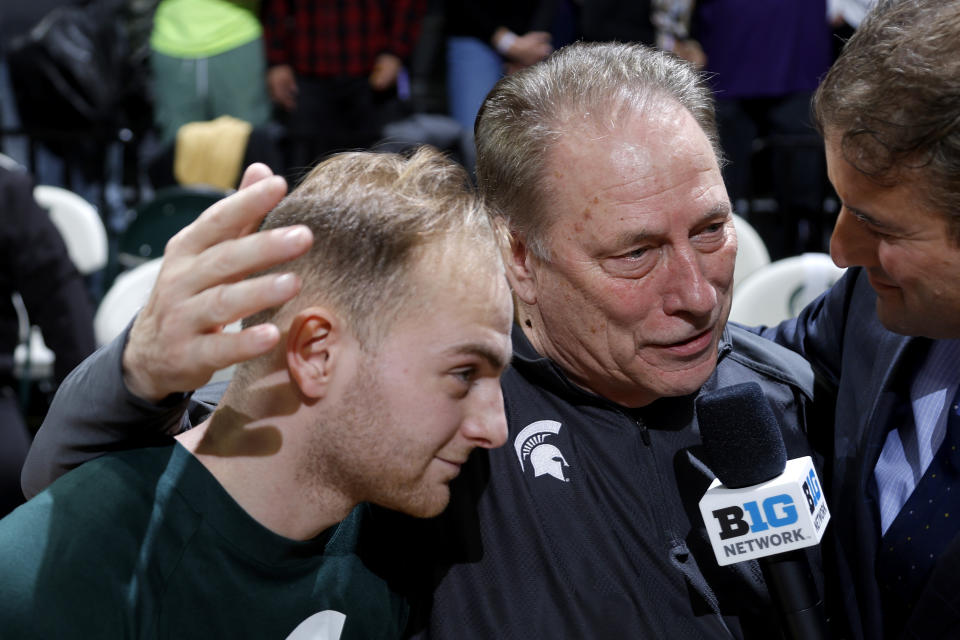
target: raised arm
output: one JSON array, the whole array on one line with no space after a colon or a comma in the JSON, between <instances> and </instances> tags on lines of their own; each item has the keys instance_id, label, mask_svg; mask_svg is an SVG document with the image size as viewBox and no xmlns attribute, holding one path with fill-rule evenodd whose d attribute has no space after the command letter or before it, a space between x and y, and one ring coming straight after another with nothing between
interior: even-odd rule
<instances>
[{"instance_id":1,"label":"raised arm","mask_svg":"<svg viewBox=\"0 0 960 640\"><path fill-rule=\"evenodd\" d=\"M246 277L304 254L313 240L309 230L301 226L256 232L261 220L284 196L287 184L262 165L252 165L245 174L240 190L210 207L193 223L177 234L167 245L162 269L148 301L128 331L85 361L63 382L35 439L23 471L22 484L26 496L32 496L70 468L110 450L148 444L182 427L182 417L190 402L187 393L205 384L217 370L265 353L275 346L280 338L278 327L268 324L253 326L232 334L222 329L236 320L287 301L299 292L300 280L292 274L277 272L253 278Z\"/></svg>"}]
</instances>

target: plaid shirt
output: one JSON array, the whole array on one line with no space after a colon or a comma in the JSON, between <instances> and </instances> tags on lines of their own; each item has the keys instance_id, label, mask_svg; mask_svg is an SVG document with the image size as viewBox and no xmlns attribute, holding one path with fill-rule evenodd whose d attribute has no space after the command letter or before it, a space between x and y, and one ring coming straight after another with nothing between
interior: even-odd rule
<instances>
[{"instance_id":1,"label":"plaid shirt","mask_svg":"<svg viewBox=\"0 0 960 640\"><path fill-rule=\"evenodd\" d=\"M425 12L426 0L264 0L263 11L264 36L269 66L290 64L298 75L321 77L362 77L370 74L376 57L382 53L391 53L403 59L409 56L419 34L421 20Z\"/></svg>"}]
</instances>

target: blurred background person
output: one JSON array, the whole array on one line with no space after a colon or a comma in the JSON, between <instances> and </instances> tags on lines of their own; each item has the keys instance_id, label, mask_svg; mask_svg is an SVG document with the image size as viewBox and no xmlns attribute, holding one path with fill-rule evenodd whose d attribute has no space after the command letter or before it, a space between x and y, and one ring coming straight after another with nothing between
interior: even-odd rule
<instances>
[{"instance_id":1,"label":"blurred background person","mask_svg":"<svg viewBox=\"0 0 960 640\"><path fill-rule=\"evenodd\" d=\"M474 120L485 97L494 84L505 74L536 63L548 56L554 49L552 32L557 0L497 0L481 3L470 0L445 0L446 35L446 68L447 100L449 112L462 128L463 163L472 173L475 163L473 132Z\"/></svg>"},{"instance_id":2,"label":"blurred background person","mask_svg":"<svg viewBox=\"0 0 960 640\"><path fill-rule=\"evenodd\" d=\"M11 295L19 292L32 323L41 327L46 342L55 355L54 377L57 384L82 360L94 350L93 309L85 284L69 256L63 240L47 214L34 200L32 180L26 172L0 166L0 214L4 218L0 230L0 391L0 518L24 501L20 486L20 471L32 438L23 416L19 392L21 381L14 377L14 353L20 338L20 325Z\"/></svg>"},{"instance_id":3,"label":"blurred background person","mask_svg":"<svg viewBox=\"0 0 960 640\"><path fill-rule=\"evenodd\" d=\"M161 0L156 9L150 40L155 121L162 144L173 142L181 126L191 122L211 120L222 115L230 115L256 126L266 123L270 115L270 106L265 83L265 62L261 23L259 19L259 0Z\"/></svg>"},{"instance_id":4,"label":"blurred background person","mask_svg":"<svg viewBox=\"0 0 960 640\"><path fill-rule=\"evenodd\" d=\"M264 0L263 19L268 61L267 84L280 123L285 126L284 159L288 176L294 180L321 157L333 151L369 147L379 140L384 124L398 117L397 91L402 69L417 40L426 6L426 0L359 0L347 3L330 0Z\"/></svg>"},{"instance_id":5,"label":"blurred background person","mask_svg":"<svg viewBox=\"0 0 960 640\"><path fill-rule=\"evenodd\" d=\"M825 251L826 245L822 208L827 186L822 144L810 121L810 103L814 90L832 61L831 29L827 19L826 0L697 0L692 15L692 34L703 49L706 69L715 93L721 145L729 162L723 170L725 183L736 212L756 226L764 238L772 258L776 259L805 251ZM753 170L755 154L762 149L769 153L770 183L776 215L762 215L754 206L754 196L760 193L763 177Z\"/></svg>"}]
</instances>

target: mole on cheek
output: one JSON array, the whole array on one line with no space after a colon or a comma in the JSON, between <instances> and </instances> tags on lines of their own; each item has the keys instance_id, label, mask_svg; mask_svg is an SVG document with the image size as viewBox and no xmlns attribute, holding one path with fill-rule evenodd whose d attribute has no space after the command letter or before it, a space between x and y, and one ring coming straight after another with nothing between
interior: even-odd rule
<instances>
[{"instance_id":1,"label":"mole on cheek","mask_svg":"<svg viewBox=\"0 0 960 640\"><path fill-rule=\"evenodd\" d=\"M583 221L587 221L591 220L593 216L589 207L588 207L583 210L582 215L582 221L575 222L574 226L575 232L582 233L584 229Z\"/></svg>"}]
</instances>

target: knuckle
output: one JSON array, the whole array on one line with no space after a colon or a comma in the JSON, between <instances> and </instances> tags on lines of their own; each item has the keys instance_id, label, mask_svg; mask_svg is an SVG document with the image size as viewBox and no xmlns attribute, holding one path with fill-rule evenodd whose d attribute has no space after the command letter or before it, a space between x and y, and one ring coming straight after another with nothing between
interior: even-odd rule
<instances>
[{"instance_id":1,"label":"knuckle","mask_svg":"<svg viewBox=\"0 0 960 640\"><path fill-rule=\"evenodd\" d=\"M219 325L223 317L230 312L232 302L233 298L230 285L221 284L208 289L209 301L208 312L213 320Z\"/></svg>"},{"instance_id":2,"label":"knuckle","mask_svg":"<svg viewBox=\"0 0 960 640\"><path fill-rule=\"evenodd\" d=\"M183 245L185 236L190 233L190 225L188 225L172 236L167 242L165 246L164 255L175 255L179 253L182 245Z\"/></svg>"}]
</instances>

